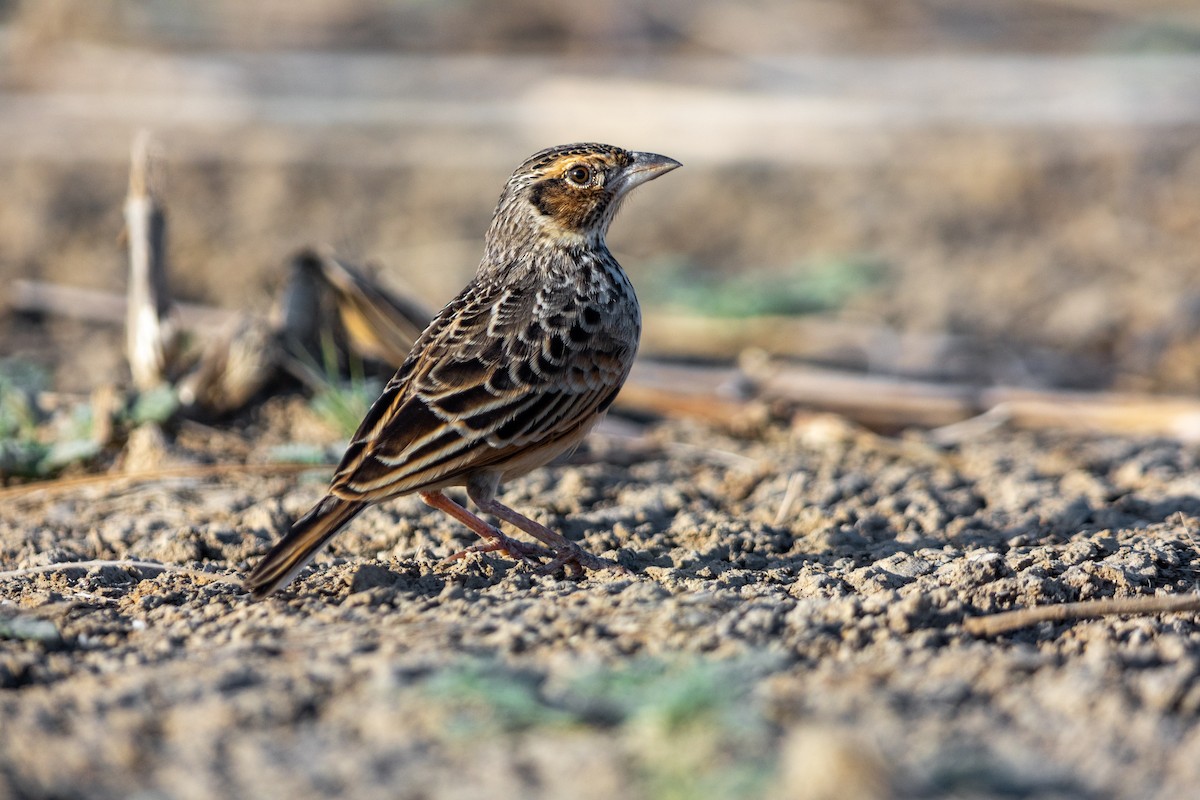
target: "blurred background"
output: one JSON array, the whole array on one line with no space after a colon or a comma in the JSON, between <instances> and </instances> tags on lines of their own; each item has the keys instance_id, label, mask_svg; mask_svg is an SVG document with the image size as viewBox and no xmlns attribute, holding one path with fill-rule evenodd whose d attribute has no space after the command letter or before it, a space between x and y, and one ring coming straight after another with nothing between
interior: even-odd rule
<instances>
[{"instance_id":1,"label":"blurred background","mask_svg":"<svg viewBox=\"0 0 1200 800\"><path fill-rule=\"evenodd\" d=\"M638 193L615 224L609 240L652 312L647 352L675 319L798 315L873 331L871 351L849 357L837 344L809 353L817 360L929 377L957 357L961 374L984 383L1187 392L1200 389L1200 4L1159 0L808 0L613 2L582 0L276 0L181 3L174 0L0 1L0 280L26 279L123 292L128 268L120 235L131 142L139 128L155 133L170 221L171 285L178 300L265 312L279 295L291 254L305 245L326 245L438 307L470 278L499 188L515 164L544 145L594 139L674 156L686 167ZM0 324L0 352L52 366L59 389L82 390L122 374L121 330L85 322L6 314ZM888 345L914 334L962 344L945 358L907 359Z\"/></svg>"}]
</instances>

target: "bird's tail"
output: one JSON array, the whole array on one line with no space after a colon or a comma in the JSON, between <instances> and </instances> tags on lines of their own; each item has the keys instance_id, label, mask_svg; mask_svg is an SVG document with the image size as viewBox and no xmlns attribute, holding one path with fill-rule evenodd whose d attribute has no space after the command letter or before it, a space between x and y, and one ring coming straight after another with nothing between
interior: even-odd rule
<instances>
[{"instance_id":1,"label":"bird's tail","mask_svg":"<svg viewBox=\"0 0 1200 800\"><path fill-rule=\"evenodd\" d=\"M287 534L264 556L245 579L245 586L256 600L263 598L289 583L325 543L345 525L366 507L366 503L346 500L332 495L327 495L303 516L294 522Z\"/></svg>"}]
</instances>

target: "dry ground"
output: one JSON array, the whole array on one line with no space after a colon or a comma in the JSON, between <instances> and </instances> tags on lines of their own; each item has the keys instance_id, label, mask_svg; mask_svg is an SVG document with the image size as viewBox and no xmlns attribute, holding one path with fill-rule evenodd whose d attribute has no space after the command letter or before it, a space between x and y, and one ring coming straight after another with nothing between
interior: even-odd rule
<instances>
[{"instance_id":1,"label":"dry ground","mask_svg":"<svg viewBox=\"0 0 1200 800\"><path fill-rule=\"evenodd\" d=\"M1200 706L1200 631L1192 614L1043 625L987 641L963 633L963 618L1007 608L1101 597L1189 592L1195 585L1200 491L1196 450L1168 442L1062 438L997 431L946 449L917 434L887 439L822 416L745 438L687 425L611 426L571 463L543 470L511 485L506 498L632 570L574 580L538 575L495 556L438 565L469 536L410 497L365 512L286 593L257 604L240 591L236 579L294 515L320 496L325 474L174 474L9 494L0 526L0 615L28 626L0 643L0 712L6 731L0 754L0 795L19 797L296 797L344 791L366 797L1002 797L1182 796L1200 780L1200 740L1193 723ZM257 463L272 443L313 427L301 402L274 401L244 435L186 424L169 446L144 428L127 446L130 467L169 469L223 461L232 450ZM56 562L95 560L150 560L165 566L37 569Z\"/></svg>"}]
</instances>

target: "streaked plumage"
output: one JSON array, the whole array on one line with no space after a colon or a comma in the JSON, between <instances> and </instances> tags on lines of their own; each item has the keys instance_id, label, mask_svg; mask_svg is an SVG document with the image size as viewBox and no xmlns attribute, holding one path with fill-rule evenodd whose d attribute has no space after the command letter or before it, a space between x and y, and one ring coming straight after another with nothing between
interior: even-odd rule
<instances>
[{"instance_id":1,"label":"streaked plumage","mask_svg":"<svg viewBox=\"0 0 1200 800\"><path fill-rule=\"evenodd\" d=\"M448 486L464 486L476 506L537 538L555 558L547 567L612 568L616 565L587 553L575 544L494 500L499 484L545 464L576 445L611 404L631 368L640 333L640 310L630 281L605 245L604 235L621 201L632 188L680 166L670 158L597 144L575 144L542 150L517 168L505 186L485 239L485 254L472 282L435 317L361 423L334 477L328 495L301 518L252 571L246 585L259 598L285 585L332 535L370 503L418 491L426 502L461 521L487 540L469 551L502 550L521 560L539 562L547 550L513 541L441 493Z\"/></svg>"}]
</instances>

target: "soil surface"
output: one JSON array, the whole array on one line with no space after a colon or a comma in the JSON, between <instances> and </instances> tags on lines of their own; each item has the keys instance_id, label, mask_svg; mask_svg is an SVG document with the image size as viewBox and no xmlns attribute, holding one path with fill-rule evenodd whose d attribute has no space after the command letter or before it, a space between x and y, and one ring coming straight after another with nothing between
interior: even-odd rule
<instances>
[{"instance_id":1,"label":"soil surface","mask_svg":"<svg viewBox=\"0 0 1200 800\"><path fill-rule=\"evenodd\" d=\"M630 570L568 581L487 554L444 565L440 559L470 543L470 533L409 497L367 510L285 592L255 603L237 585L247 566L322 492L328 470L297 473L280 466L204 473L205 464L264 464L281 441L322 431L300 400L275 400L240 432L186 423L166 438L153 426L137 429L122 454L128 471L86 483L7 492L0 528L0 613L7 637L0 641L0 797L303 797L349 792L361 797L1179 797L1199 783L1200 631L1193 613L1044 625L987 640L964 633L963 618L1004 609L1101 597L1188 592L1197 584L1198 451L1167 442L1051 437L997 430L946 448L919 434L886 439L830 417L799 417L792 427L739 436L684 424L637 425L612 419L570 460L510 484L504 498ZM41 567L94 560L156 562L140 566Z\"/></svg>"}]
</instances>

